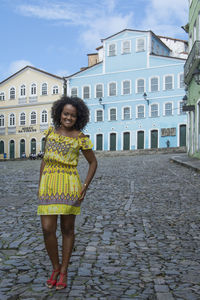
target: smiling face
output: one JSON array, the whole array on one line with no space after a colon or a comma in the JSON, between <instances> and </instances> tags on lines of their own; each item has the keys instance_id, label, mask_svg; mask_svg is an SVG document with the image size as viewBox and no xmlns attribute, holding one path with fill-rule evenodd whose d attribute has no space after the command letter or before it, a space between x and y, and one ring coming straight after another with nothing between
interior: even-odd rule
<instances>
[{"instance_id":1,"label":"smiling face","mask_svg":"<svg viewBox=\"0 0 200 300\"><path fill-rule=\"evenodd\" d=\"M61 116L60 120L61 126L62 126L67 129L72 129L75 124L77 120L77 110L74 106L70 104L66 104L63 108L62 113L61 111Z\"/></svg>"}]
</instances>

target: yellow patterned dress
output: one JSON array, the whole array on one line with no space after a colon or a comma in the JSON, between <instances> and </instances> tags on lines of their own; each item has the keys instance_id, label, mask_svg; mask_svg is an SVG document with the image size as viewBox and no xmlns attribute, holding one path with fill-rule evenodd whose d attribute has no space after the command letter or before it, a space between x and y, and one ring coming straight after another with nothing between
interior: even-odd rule
<instances>
[{"instance_id":1,"label":"yellow patterned dress","mask_svg":"<svg viewBox=\"0 0 200 300\"><path fill-rule=\"evenodd\" d=\"M44 132L46 136L46 142L44 160L45 164L41 179L39 190L39 202L37 214L40 215L50 215L71 214L76 215L80 214L80 204L79 200L81 188L82 187L78 172L76 167L77 167L79 156L79 149L83 150L92 149L93 146L91 141L87 136L81 137L81 132L76 138L66 137L55 132L55 128L51 127L46 131Z\"/></svg>"}]
</instances>

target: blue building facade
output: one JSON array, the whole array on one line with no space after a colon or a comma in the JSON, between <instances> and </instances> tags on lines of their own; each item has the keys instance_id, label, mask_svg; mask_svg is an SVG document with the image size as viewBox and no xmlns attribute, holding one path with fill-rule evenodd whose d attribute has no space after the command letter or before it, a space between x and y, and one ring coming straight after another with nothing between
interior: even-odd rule
<instances>
[{"instance_id":1,"label":"blue building facade","mask_svg":"<svg viewBox=\"0 0 200 300\"><path fill-rule=\"evenodd\" d=\"M186 133L187 115L182 111L184 91L184 86L183 67L186 60L179 57L172 56L172 51L160 38L150 31L143 31L126 29L101 41L104 44L98 48L98 54L92 54L96 59L94 64L66 78L69 95L81 97L88 105L90 112L90 121L84 133L90 137L94 145L94 150L128 150L158 148L185 146L186 140Z\"/></svg>"}]
</instances>

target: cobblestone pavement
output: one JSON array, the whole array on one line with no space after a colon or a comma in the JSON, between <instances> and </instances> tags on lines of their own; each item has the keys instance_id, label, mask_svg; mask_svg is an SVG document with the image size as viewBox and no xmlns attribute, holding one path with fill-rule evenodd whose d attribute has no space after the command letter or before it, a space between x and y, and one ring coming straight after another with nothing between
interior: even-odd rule
<instances>
[{"instance_id":1,"label":"cobblestone pavement","mask_svg":"<svg viewBox=\"0 0 200 300\"><path fill-rule=\"evenodd\" d=\"M191 300L200 299L200 209L199 200L200 174L184 167L170 162L170 155L166 154L151 155L110 157L100 157L98 171L82 206L82 214L77 219L75 248L73 252L69 269L68 288L62 291L49 290L45 285L46 280L50 273L51 267L44 248L39 218L36 214L37 204L37 199L36 195L40 161L14 161L0 162L0 206L1 210L0 224L1 228L0 251L0 299L30 299L84 299L91 300L96 299L109 300L126 299ZM79 170L83 179L87 168L87 163L81 158ZM60 232L58 231L60 245Z\"/></svg>"}]
</instances>

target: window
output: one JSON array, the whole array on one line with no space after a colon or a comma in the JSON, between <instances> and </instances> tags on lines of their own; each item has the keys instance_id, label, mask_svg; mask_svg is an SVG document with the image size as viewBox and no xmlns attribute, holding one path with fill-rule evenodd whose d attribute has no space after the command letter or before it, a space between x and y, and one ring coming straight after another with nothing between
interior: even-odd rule
<instances>
[{"instance_id":1,"label":"window","mask_svg":"<svg viewBox=\"0 0 200 300\"><path fill-rule=\"evenodd\" d=\"M15 99L15 88L13 87L11 88L10 89L10 99Z\"/></svg>"},{"instance_id":2,"label":"window","mask_svg":"<svg viewBox=\"0 0 200 300\"><path fill-rule=\"evenodd\" d=\"M136 52L140 52L145 51L145 39L143 38L138 38L136 41Z\"/></svg>"},{"instance_id":3,"label":"window","mask_svg":"<svg viewBox=\"0 0 200 300\"><path fill-rule=\"evenodd\" d=\"M42 111L42 115L41 122L43 123L47 123L48 115L46 110L44 110Z\"/></svg>"},{"instance_id":4,"label":"window","mask_svg":"<svg viewBox=\"0 0 200 300\"><path fill-rule=\"evenodd\" d=\"M20 90L20 96L25 96L26 94L26 90L25 85L21 85Z\"/></svg>"},{"instance_id":5,"label":"window","mask_svg":"<svg viewBox=\"0 0 200 300\"><path fill-rule=\"evenodd\" d=\"M0 101L5 100L5 93L4 92L0 92Z\"/></svg>"},{"instance_id":6,"label":"window","mask_svg":"<svg viewBox=\"0 0 200 300\"><path fill-rule=\"evenodd\" d=\"M56 85L54 86L53 87L53 94L58 94L58 86Z\"/></svg>"},{"instance_id":7,"label":"window","mask_svg":"<svg viewBox=\"0 0 200 300\"><path fill-rule=\"evenodd\" d=\"M116 108L111 108L110 111L110 121L114 121L117 120L116 112Z\"/></svg>"},{"instance_id":8,"label":"window","mask_svg":"<svg viewBox=\"0 0 200 300\"><path fill-rule=\"evenodd\" d=\"M36 112L31 112L31 120L30 121L31 125L35 125L36 123Z\"/></svg>"},{"instance_id":9,"label":"window","mask_svg":"<svg viewBox=\"0 0 200 300\"><path fill-rule=\"evenodd\" d=\"M158 117L158 105L156 104L152 104L151 107L151 117Z\"/></svg>"},{"instance_id":10,"label":"window","mask_svg":"<svg viewBox=\"0 0 200 300\"><path fill-rule=\"evenodd\" d=\"M131 94L130 93L130 81L128 80L124 81L123 82L123 95Z\"/></svg>"},{"instance_id":11,"label":"window","mask_svg":"<svg viewBox=\"0 0 200 300\"><path fill-rule=\"evenodd\" d=\"M9 126L15 126L15 116L12 112L12 114L10 114L9 122Z\"/></svg>"},{"instance_id":12,"label":"window","mask_svg":"<svg viewBox=\"0 0 200 300\"><path fill-rule=\"evenodd\" d=\"M164 81L165 87L164 88L165 90L169 90L173 89L173 79L172 75L167 75L166 77L165 75L165 80Z\"/></svg>"},{"instance_id":13,"label":"window","mask_svg":"<svg viewBox=\"0 0 200 300\"><path fill-rule=\"evenodd\" d=\"M116 96L116 83L110 83L109 86L109 96Z\"/></svg>"},{"instance_id":14,"label":"window","mask_svg":"<svg viewBox=\"0 0 200 300\"><path fill-rule=\"evenodd\" d=\"M131 118L130 113L130 107L127 107L123 108L123 119L125 120L129 120Z\"/></svg>"},{"instance_id":15,"label":"window","mask_svg":"<svg viewBox=\"0 0 200 300\"><path fill-rule=\"evenodd\" d=\"M83 99L89 99L90 97L90 90L89 86L85 86L84 88L83 86Z\"/></svg>"},{"instance_id":16,"label":"window","mask_svg":"<svg viewBox=\"0 0 200 300\"><path fill-rule=\"evenodd\" d=\"M184 102L183 101L179 102L180 104L180 114L186 114L185 110L184 112L183 110Z\"/></svg>"},{"instance_id":17,"label":"window","mask_svg":"<svg viewBox=\"0 0 200 300\"><path fill-rule=\"evenodd\" d=\"M26 121L26 116L24 112L23 111L20 115L20 126L21 126L25 125Z\"/></svg>"},{"instance_id":18,"label":"window","mask_svg":"<svg viewBox=\"0 0 200 300\"><path fill-rule=\"evenodd\" d=\"M116 54L116 44L110 44L108 47L108 56L115 56Z\"/></svg>"},{"instance_id":19,"label":"window","mask_svg":"<svg viewBox=\"0 0 200 300\"><path fill-rule=\"evenodd\" d=\"M71 88L71 97L77 97L78 95L78 89L76 87L72 87L74 88Z\"/></svg>"},{"instance_id":20,"label":"window","mask_svg":"<svg viewBox=\"0 0 200 300\"><path fill-rule=\"evenodd\" d=\"M43 83L42 86L42 95L47 95L47 83Z\"/></svg>"},{"instance_id":21,"label":"window","mask_svg":"<svg viewBox=\"0 0 200 300\"><path fill-rule=\"evenodd\" d=\"M172 103L165 103L165 115L167 116L171 116L172 114Z\"/></svg>"},{"instance_id":22,"label":"window","mask_svg":"<svg viewBox=\"0 0 200 300\"><path fill-rule=\"evenodd\" d=\"M145 88L144 85L144 79L138 79L137 82L137 93L144 93Z\"/></svg>"},{"instance_id":23,"label":"window","mask_svg":"<svg viewBox=\"0 0 200 300\"><path fill-rule=\"evenodd\" d=\"M139 105L137 108L137 118L144 118L144 105Z\"/></svg>"},{"instance_id":24,"label":"window","mask_svg":"<svg viewBox=\"0 0 200 300\"><path fill-rule=\"evenodd\" d=\"M130 50L131 45L130 41L123 41L122 44L122 52L123 54L127 54L131 52L131 48Z\"/></svg>"},{"instance_id":25,"label":"window","mask_svg":"<svg viewBox=\"0 0 200 300\"><path fill-rule=\"evenodd\" d=\"M182 73L180 74L179 75L179 86L180 88L184 88L185 87L184 80L184 74Z\"/></svg>"},{"instance_id":26,"label":"window","mask_svg":"<svg viewBox=\"0 0 200 300\"><path fill-rule=\"evenodd\" d=\"M155 92L158 91L158 78L156 77L152 77L150 80L150 86L151 92Z\"/></svg>"},{"instance_id":27,"label":"window","mask_svg":"<svg viewBox=\"0 0 200 300\"><path fill-rule=\"evenodd\" d=\"M2 113L0 116L0 127L4 127L5 125L5 121L4 116Z\"/></svg>"},{"instance_id":28,"label":"window","mask_svg":"<svg viewBox=\"0 0 200 300\"><path fill-rule=\"evenodd\" d=\"M36 95L36 84L32 84L31 87L31 95Z\"/></svg>"},{"instance_id":29,"label":"window","mask_svg":"<svg viewBox=\"0 0 200 300\"><path fill-rule=\"evenodd\" d=\"M96 121L99 122L103 121L103 111L101 110L97 110L96 113Z\"/></svg>"},{"instance_id":30,"label":"window","mask_svg":"<svg viewBox=\"0 0 200 300\"><path fill-rule=\"evenodd\" d=\"M103 85L101 84L97 84L96 87L96 98L100 98L103 97Z\"/></svg>"}]
</instances>

